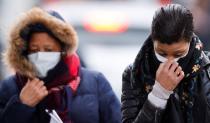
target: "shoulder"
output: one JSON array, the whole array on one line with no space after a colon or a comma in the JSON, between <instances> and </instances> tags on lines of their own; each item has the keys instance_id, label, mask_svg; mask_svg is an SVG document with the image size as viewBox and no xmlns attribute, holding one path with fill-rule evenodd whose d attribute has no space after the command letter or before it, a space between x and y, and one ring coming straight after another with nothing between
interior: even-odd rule
<instances>
[{"instance_id":1,"label":"shoulder","mask_svg":"<svg viewBox=\"0 0 210 123\"><path fill-rule=\"evenodd\" d=\"M86 87L93 88L97 88L98 92L100 89L105 90L111 90L111 88L110 83L102 73L97 71L91 70L85 68L81 68L81 84L85 85Z\"/></svg>"},{"instance_id":2,"label":"shoulder","mask_svg":"<svg viewBox=\"0 0 210 123\"><path fill-rule=\"evenodd\" d=\"M210 59L209 61L210 53L208 52L202 52L202 57L201 68L202 68L200 72L200 74L198 74L199 82L199 84L202 85L198 87L202 87L204 91L205 90L209 90L210 86Z\"/></svg>"},{"instance_id":3,"label":"shoulder","mask_svg":"<svg viewBox=\"0 0 210 123\"><path fill-rule=\"evenodd\" d=\"M15 76L11 76L1 81L0 82L0 91L6 89L10 88L11 89L17 89L16 81L16 77Z\"/></svg>"},{"instance_id":4,"label":"shoulder","mask_svg":"<svg viewBox=\"0 0 210 123\"><path fill-rule=\"evenodd\" d=\"M122 75L122 88L123 90L127 89L131 89L132 87L131 77L132 69L133 65L131 64L127 66L124 71Z\"/></svg>"},{"instance_id":5,"label":"shoulder","mask_svg":"<svg viewBox=\"0 0 210 123\"><path fill-rule=\"evenodd\" d=\"M105 77L102 73L97 71L84 68L81 68L81 75L80 75L82 80L83 79L94 81L98 81L102 78L106 79L105 78Z\"/></svg>"},{"instance_id":6,"label":"shoulder","mask_svg":"<svg viewBox=\"0 0 210 123\"><path fill-rule=\"evenodd\" d=\"M206 77L210 78L210 52L208 51L204 51L202 54L203 58L202 59L202 65L201 65L203 69L203 73L206 73L206 75L205 79Z\"/></svg>"},{"instance_id":7,"label":"shoulder","mask_svg":"<svg viewBox=\"0 0 210 123\"><path fill-rule=\"evenodd\" d=\"M85 68L82 67L81 69L81 73L80 71L82 77L90 76L96 78L97 78L98 75L103 74L97 71L93 70L92 70Z\"/></svg>"},{"instance_id":8,"label":"shoulder","mask_svg":"<svg viewBox=\"0 0 210 123\"><path fill-rule=\"evenodd\" d=\"M11 76L1 81L0 82L0 100L2 100L2 98L8 98L13 95L17 93L18 93L18 88L16 84L16 82L15 78L16 80L15 76Z\"/></svg>"},{"instance_id":9,"label":"shoulder","mask_svg":"<svg viewBox=\"0 0 210 123\"><path fill-rule=\"evenodd\" d=\"M123 79L130 79L131 73L131 72L133 65L131 64L129 65L125 68L125 69L123 73Z\"/></svg>"},{"instance_id":10,"label":"shoulder","mask_svg":"<svg viewBox=\"0 0 210 123\"><path fill-rule=\"evenodd\" d=\"M128 97L134 97L134 94L137 98L140 94L141 92L140 86L139 86L132 81L134 81L132 77L133 64L129 64L131 65L128 65L125 69L123 73L122 80L122 91L121 100L125 100L126 98L126 101Z\"/></svg>"},{"instance_id":11,"label":"shoulder","mask_svg":"<svg viewBox=\"0 0 210 123\"><path fill-rule=\"evenodd\" d=\"M210 51L204 51L205 55L209 57L207 58L210 58Z\"/></svg>"},{"instance_id":12,"label":"shoulder","mask_svg":"<svg viewBox=\"0 0 210 123\"><path fill-rule=\"evenodd\" d=\"M210 64L210 52L208 51L203 51L202 54L202 66L209 66Z\"/></svg>"}]
</instances>

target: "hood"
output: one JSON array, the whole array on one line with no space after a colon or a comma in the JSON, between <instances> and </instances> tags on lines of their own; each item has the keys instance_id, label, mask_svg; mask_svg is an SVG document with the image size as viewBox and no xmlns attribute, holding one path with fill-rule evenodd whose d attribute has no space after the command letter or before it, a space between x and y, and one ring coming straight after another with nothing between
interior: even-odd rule
<instances>
[{"instance_id":1,"label":"hood","mask_svg":"<svg viewBox=\"0 0 210 123\"><path fill-rule=\"evenodd\" d=\"M26 47L26 42L22 37L21 39L20 32L26 27L31 24L38 23L40 23L47 27L67 48L66 51L68 55L70 55L76 51L78 43L78 38L76 33L72 26L66 22L49 14L49 13L41 9L36 7L22 14L18 19L12 28L10 34L9 32L8 47L4 54L4 61L9 67L15 71L15 72L28 77L35 77L36 73L33 65L27 58L27 57L22 54L22 50Z\"/></svg>"}]
</instances>

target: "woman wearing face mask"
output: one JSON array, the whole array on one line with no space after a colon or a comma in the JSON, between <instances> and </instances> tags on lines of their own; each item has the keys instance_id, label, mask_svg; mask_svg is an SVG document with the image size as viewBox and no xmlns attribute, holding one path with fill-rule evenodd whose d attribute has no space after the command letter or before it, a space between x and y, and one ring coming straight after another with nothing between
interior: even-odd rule
<instances>
[{"instance_id":1,"label":"woman wearing face mask","mask_svg":"<svg viewBox=\"0 0 210 123\"><path fill-rule=\"evenodd\" d=\"M122 122L125 123L209 123L210 121L210 68L210 63L209 59L202 50L202 45L199 39L193 32L193 17L190 11L181 5L175 4L170 4L163 7L156 11L152 24L151 35L146 40L132 65L128 66L124 72L123 77L122 98L121 96L122 106Z\"/></svg>"},{"instance_id":2,"label":"woman wearing face mask","mask_svg":"<svg viewBox=\"0 0 210 123\"><path fill-rule=\"evenodd\" d=\"M97 123L101 122L106 123L117 123L121 122L120 104L112 90L109 83L101 73L88 70L80 67L80 62L78 57L75 53L77 46L77 35L71 25L67 24L64 20L58 13L53 11L47 12L38 8L33 8L22 15L20 19L11 31L9 46L5 54L6 62L15 72L16 74L2 81L0 87L0 123L43 123L56 122L73 123Z\"/></svg>"}]
</instances>

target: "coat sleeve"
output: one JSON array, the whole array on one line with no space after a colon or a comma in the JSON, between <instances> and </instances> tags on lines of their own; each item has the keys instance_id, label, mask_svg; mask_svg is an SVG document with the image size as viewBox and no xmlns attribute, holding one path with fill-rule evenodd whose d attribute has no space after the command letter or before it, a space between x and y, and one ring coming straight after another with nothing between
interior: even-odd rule
<instances>
[{"instance_id":1,"label":"coat sleeve","mask_svg":"<svg viewBox=\"0 0 210 123\"><path fill-rule=\"evenodd\" d=\"M100 73L97 77L98 85L98 95L99 101L100 123L121 123L121 113L120 108L121 106L119 101L112 89L109 83L106 78L105 78L103 74Z\"/></svg>"},{"instance_id":2,"label":"coat sleeve","mask_svg":"<svg viewBox=\"0 0 210 123\"><path fill-rule=\"evenodd\" d=\"M140 93L140 89L138 88L134 88L132 87L130 79L131 69L132 66L128 66L124 72L123 74L122 89L122 94L121 98L122 108L121 107L122 115L122 123L160 123L161 118L163 114L164 110L156 107L151 104L148 100L147 97L144 97L146 95L141 95ZM144 101L141 99L145 98L143 99L147 98L145 102L141 102ZM140 105L143 104L143 106Z\"/></svg>"},{"instance_id":3,"label":"coat sleeve","mask_svg":"<svg viewBox=\"0 0 210 123\"><path fill-rule=\"evenodd\" d=\"M14 82L15 82L13 78L10 78L10 79L3 81L0 84L0 122L3 123L27 123L31 122L30 119L31 119L33 114L35 110L35 109L26 105L22 104L20 100L19 101L19 97L16 86Z\"/></svg>"},{"instance_id":4,"label":"coat sleeve","mask_svg":"<svg viewBox=\"0 0 210 123\"><path fill-rule=\"evenodd\" d=\"M201 89L203 93L205 99L208 107L206 115L206 119L207 117L209 122L210 120L210 65L208 66L207 66L201 77L202 87L202 89Z\"/></svg>"}]
</instances>

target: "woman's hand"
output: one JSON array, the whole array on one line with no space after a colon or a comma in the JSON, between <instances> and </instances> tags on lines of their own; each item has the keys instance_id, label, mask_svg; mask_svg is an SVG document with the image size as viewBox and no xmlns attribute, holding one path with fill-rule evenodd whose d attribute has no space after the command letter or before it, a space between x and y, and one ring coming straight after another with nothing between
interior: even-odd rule
<instances>
[{"instance_id":1,"label":"woman's hand","mask_svg":"<svg viewBox=\"0 0 210 123\"><path fill-rule=\"evenodd\" d=\"M20 93L20 99L22 103L27 105L31 107L35 107L42 99L48 95L48 93L47 89L44 85L44 82L39 80L39 79L36 78L32 80L28 80L26 84L22 89Z\"/></svg>"},{"instance_id":2,"label":"woman's hand","mask_svg":"<svg viewBox=\"0 0 210 123\"><path fill-rule=\"evenodd\" d=\"M162 87L164 87L166 90L173 91L179 83L183 78L184 76L184 72L183 72L181 67L179 66L177 62L170 60L169 60L165 62L160 64L160 65L156 73L156 81L160 83Z\"/></svg>"}]
</instances>

